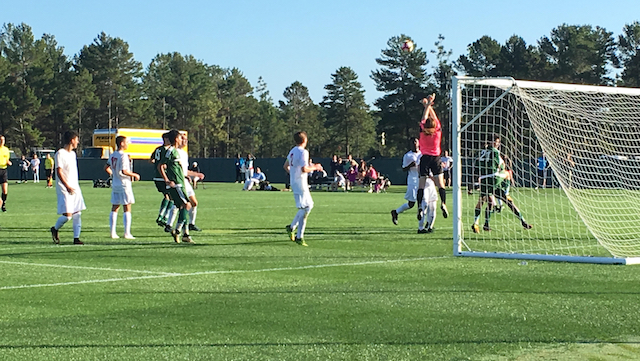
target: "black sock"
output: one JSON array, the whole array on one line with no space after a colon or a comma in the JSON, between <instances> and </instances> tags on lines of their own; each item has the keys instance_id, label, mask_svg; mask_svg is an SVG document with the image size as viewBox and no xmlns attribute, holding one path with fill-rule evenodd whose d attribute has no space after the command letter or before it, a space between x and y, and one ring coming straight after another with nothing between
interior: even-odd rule
<instances>
[{"instance_id":1,"label":"black sock","mask_svg":"<svg viewBox=\"0 0 640 361\"><path fill-rule=\"evenodd\" d=\"M422 208L422 203L424 196L424 189L418 189L417 192L417 203L419 208Z\"/></svg>"},{"instance_id":2,"label":"black sock","mask_svg":"<svg viewBox=\"0 0 640 361\"><path fill-rule=\"evenodd\" d=\"M439 193L441 200L442 203L445 204L446 204L446 189L444 188L439 188Z\"/></svg>"},{"instance_id":3,"label":"black sock","mask_svg":"<svg viewBox=\"0 0 640 361\"><path fill-rule=\"evenodd\" d=\"M3 204L5 203L7 198L7 194L5 193L3 193L1 197L2 199Z\"/></svg>"}]
</instances>

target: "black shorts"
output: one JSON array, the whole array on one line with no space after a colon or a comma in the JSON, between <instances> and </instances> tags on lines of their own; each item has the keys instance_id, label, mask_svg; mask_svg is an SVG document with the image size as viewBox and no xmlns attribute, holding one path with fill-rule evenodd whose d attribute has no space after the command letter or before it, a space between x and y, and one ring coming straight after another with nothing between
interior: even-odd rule
<instances>
[{"instance_id":1,"label":"black shorts","mask_svg":"<svg viewBox=\"0 0 640 361\"><path fill-rule=\"evenodd\" d=\"M0 169L0 184L8 183L7 170L8 169Z\"/></svg>"},{"instance_id":2,"label":"black shorts","mask_svg":"<svg viewBox=\"0 0 640 361\"><path fill-rule=\"evenodd\" d=\"M449 170L443 170L443 172L444 180L447 181L451 178L451 169L447 169Z\"/></svg>"},{"instance_id":3,"label":"black shorts","mask_svg":"<svg viewBox=\"0 0 640 361\"><path fill-rule=\"evenodd\" d=\"M53 173L52 174L52 169L45 169L46 174L46 178L51 178Z\"/></svg>"},{"instance_id":4,"label":"black shorts","mask_svg":"<svg viewBox=\"0 0 640 361\"><path fill-rule=\"evenodd\" d=\"M423 154L420 159L420 163L419 167L420 171L420 176L429 176L430 171L434 176L436 176L443 173L441 159L440 161L440 156L436 156L428 155Z\"/></svg>"},{"instance_id":5,"label":"black shorts","mask_svg":"<svg viewBox=\"0 0 640 361\"><path fill-rule=\"evenodd\" d=\"M155 180L154 182L158 191L159 192L163 194L168 194L168 191L166 183L163 181L159 181Z\"/></svg>"}]
</instances>

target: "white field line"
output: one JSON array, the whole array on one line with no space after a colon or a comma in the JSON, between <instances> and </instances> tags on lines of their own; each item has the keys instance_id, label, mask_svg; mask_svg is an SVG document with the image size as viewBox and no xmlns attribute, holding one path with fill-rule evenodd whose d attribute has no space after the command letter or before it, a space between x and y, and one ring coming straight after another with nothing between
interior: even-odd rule
<instances>
[{"instance_id":1,"label":"white field line","mask_svg":"<svg viewBox=\"0 0 640 361\"><path fill-rule=\"evenodd\" d=\"M125 269L103 268L99 267L77 266L67 265L49 264L31 263L27 262L5 261L0 261L0 264L6 264L19 265L44 267L61 268L77 269L94 270L120 272L144 273L164 275L175 275L179 273L160 272L143 270Z\"/></svg>"},{"instance_id":2,"label":"white field line","mask_svg":"<svg viewBox=\"0 0 640 361\"><path fill-rule=\"evenodd\" d=\"M396 263L422 261L426 260L447 259L453 256L440 256L438 257L426 257L402 259L391 260L369 261L346 263L311 265L295 267L287 267L271 268L252 270L227 270L207 271L188 273L170 273L142 276L89 280L68 282L44 284L21 285L15 286L8 286L0 287L0 290L20 289L63 286L99 283L105 283L127 281L176 277L222 274L231 274L252 273L271 272L315 269L335 267L341 267Z\"/></svg>"}]
</instances>

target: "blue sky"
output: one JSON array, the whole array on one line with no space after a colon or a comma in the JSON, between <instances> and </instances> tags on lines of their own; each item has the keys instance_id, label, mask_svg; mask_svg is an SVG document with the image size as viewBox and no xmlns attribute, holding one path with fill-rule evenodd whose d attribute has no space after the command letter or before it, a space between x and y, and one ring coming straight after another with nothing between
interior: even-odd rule
<instances>
[{"instance_id":1,"label":"blue sky","mask_svg":"<svg viewBox=\"0 0 640 361\"><path fill-rule=\"evenodd\" d=\"M37 39L44 33L53 34L68 56L76 55L83 46L91 43L100 32L126 40L136 59L146 67L156 54L177 51L184 55L190 54L207 64L239 68L254 87L259 77L263 77L274 100L281 100L284 89L296 80L308 87L314 103L320 102L325 94L324 86L331 82L331 76L340 66L349 66L357 73L365 91L366 100L370 104L381 95L370 78L371 71L379 68L375 62L390 37L405 34L411 36L418 46L429 52L440 33L445 37L444 46L453 50L452 60L465 53L468 45L484 35L489 35L501 43L515 33L531 45L560 24L601 26L618 36L625 24L640 20L640 0L581 1L575 0L542 0L534 2L511 0L480 1L454 0L445 1L377 0L364 1L328 0L314 2L285 0L260 1L242 0L218 1L152 1L124 0L72 2L66 1L21 0L4 2L0 11L2 23L28 23ZM429 54L429 69L435 63L433 54Z\"/></svg>"}]
</instances>

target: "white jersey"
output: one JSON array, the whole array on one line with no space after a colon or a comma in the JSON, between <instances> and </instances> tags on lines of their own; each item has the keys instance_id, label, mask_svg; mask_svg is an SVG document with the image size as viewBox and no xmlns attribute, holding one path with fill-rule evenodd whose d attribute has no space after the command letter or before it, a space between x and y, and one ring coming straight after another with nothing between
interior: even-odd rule
<instances>
[{"instance_id":1,"label":"white jersey","mask_svg":"<svg viewBox=\"0 0 640 361\"><path fill-rule=\"evenodd\" d=\"M417 202L417 192L419 185L419 164L422 154L419 152L408 151L403 157L402 169L408 167L413 161L416 164L409 169L407 177L407 190L405 194L405 199L410 202Z\"/></svg>"},{"instance_id":2,"label":"white jersey","mask_svg":"<svg viewBox=\"0 0 640 361\"><path fill-rule=\"evenodd\" d=\"M55 154L55 167L60 168L65 177L67 183L70 187L75 189L79 189L78 169L77 164L77 154L73 151L70 152L61 147ZM58 187L62 189L66 192L66 189L64 185L61 181L59 177L56 177Z\"/></svg>"},{"instance_id":3,"label":"white jersey","mask_svg":"<svg viewBox=\"0 0 640 361\"><path fill-rule=\"evenodd\" d=\"M308 175L302 171L302 167L309 166L309 154L307 150L297 145L296 147L292 148L288 156L288 161L290 168L289 172L290 174L290 182L291 188L294 194L302 194L309 191L308 182Z\"/></svg>"},{"instance_id":4,"label":"white jersey","mask_svg":"<svg viewBox=\"0 0 640 361\"><path fill-rule=\"evenodd\" d=\"M427 177L426 182L424 188L424 193L423 202L424 204L432 202L434 203L437 202L438 198L438 192L433 181L430 177Z\"/></svg>"},{"instance_id":5,"label":"white jersey","mask_svg":"<svg viewBox=\"0 0 640 361\"><path fill-rule=\"evenodd\" d=\"M131 177L124 174L123 171L131 172L132 168L131 161L128 154L124 153L121 149L113 153L112 153L107 162L111 169L113 174L112 177L112 188L114 192L122 192L126 189L131 189Z\"/></svg>"},{"instance_id":6,"label":"white jersey","mask_svg":"<svg viewBox=\"0 0 640 361\"><path fill-rule=\"evenodd\" d=\"M70 152L62 148L57 151L55 155L55 166L65 177L68 186L74 189L74 193L70 194L67 189L61 181L60 177L56 177L57 208L57 214L73 214L82 211L86 208L79 184L76 152L72 151Z\"/></svg>"},{"instance_id":7,"label":"white jersey","mask_svg":"<svg viewBox=\"0 0 640 361\"><path fill-rule=\"evenodd\" d=\"M187 151L186 150L177 148L177 150L180 156L179 161L181 166L183 170L184 176L187 177L188 175L189 159Z\"/></svg>"},{"instance_id":8,"label":"white jersey","mask_svg":"<svg viewBox=\"0 0 640 361\"><path fill-rule=\"evenodd\" d=\"M419 164L422 153L418 152L410 151L403 156L402 168L406 168L410 164L415 161L415 165L410 168L408 172L407 179L412 178L419 178Z\"/></svg>"}]
</instances>

